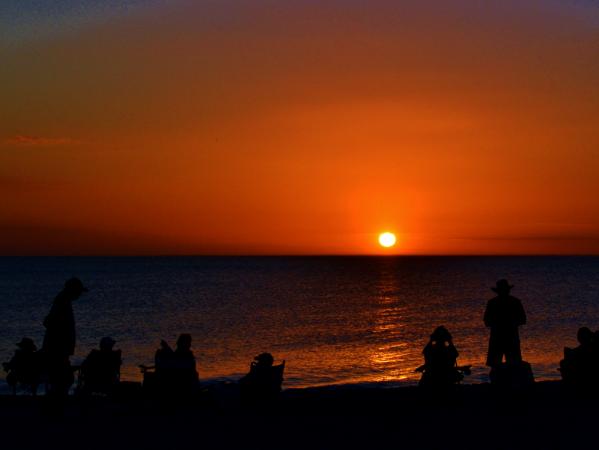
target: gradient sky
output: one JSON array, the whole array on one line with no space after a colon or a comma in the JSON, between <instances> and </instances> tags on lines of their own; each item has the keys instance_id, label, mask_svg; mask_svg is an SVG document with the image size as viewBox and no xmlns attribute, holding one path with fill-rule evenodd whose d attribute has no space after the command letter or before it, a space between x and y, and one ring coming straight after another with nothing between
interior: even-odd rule
<instances>
[{"instance_id":1,"label":"gradient sky","mask_svg":"<svg viewBox=\"0 0 599 450\"><path fill-rule=\"evenodd\" d=\"M579 0L458 1L346 0L75 1L3 0L0 4L0 254L264 254L381 253L375 236L386 229L398 233L399 245L390 252L412 254L599 253L599 2Z\"/></svg>"}]
</instances>

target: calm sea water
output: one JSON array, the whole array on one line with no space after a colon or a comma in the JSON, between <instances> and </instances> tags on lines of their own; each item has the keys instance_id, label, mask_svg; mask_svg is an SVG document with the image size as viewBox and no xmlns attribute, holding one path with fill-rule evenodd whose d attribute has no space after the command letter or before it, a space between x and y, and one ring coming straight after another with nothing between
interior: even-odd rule
<instances>
[{"instance_id":1,"label":"calm sea water","mask_svg":"<svg viewBox=\"0 0 599 450\"><path fill-rule=\"evenodd\" d=\"M487 373L484 363L488 335L481 318L495 280L506 276L516 286L512 294L522 299L530 321L522 330L523 353L539 379L559 378L557 367L565 345L575 345L576 329L582 325L599 329L599 257L150 257L130 258L72 257L1 257L0 262L0 358L9 359L19 338L29 335L40 345L43 334L42 322L65 279L78 275L91 290L74 304L78 335L77 362L104 336L113 336L124 355L123 379L140 379L138 364L150 362L161 338L173 342L180 332L192 333L200 376L205 379L241 377L255 355L266 350L287 361L286 387L300 387L339 383L398 382L413 383L418 377L414 370L422 361L421 351L434 327L443 324L449 328L460 353L459 363L474 365L473 375L466 379L470 382L486 381Z\"/></svg>"}]
</instances>

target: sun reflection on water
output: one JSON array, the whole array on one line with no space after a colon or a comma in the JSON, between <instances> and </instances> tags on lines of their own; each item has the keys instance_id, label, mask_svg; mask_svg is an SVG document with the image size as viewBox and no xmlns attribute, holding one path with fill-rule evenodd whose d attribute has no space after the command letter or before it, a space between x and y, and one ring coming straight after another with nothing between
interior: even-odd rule
<instances>
[{"instance_id":1,"label":"sun reflection on water","mask_svg":"<svg viewBox=\"0 0 599 450\"><path fill-rule=\"evenodd\" d=\"M376 287L377 293L374 298L376 311L374 317L373 339L375 344L370 355L370 363L375 373L374 381L396 381L409 379L413 371L412 365L408 358L410 352L408 344L404 339L406 322L405 318L407 307L402 303L399 293L399 285L398 274L393 260L383 261Z\"/></svg>"}]
</instances>

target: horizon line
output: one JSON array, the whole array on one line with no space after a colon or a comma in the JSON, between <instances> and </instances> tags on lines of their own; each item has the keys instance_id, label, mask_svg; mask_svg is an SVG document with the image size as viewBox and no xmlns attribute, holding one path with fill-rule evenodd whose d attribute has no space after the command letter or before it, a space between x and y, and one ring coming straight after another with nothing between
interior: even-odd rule
<instances>
[{"instance_id":1,"label":"horizon line","mask_svg":"<svg viewBox=\"0 0 599 450\"><path fill-rule=\"evenodd\" d=\"M387 254L367 253L369 254L317 253L306 254L300 253L257 253L253 254L249 253L230 254L226 253L184 253L128 254L114 254L90 253L88 254L1 254L0 258L25 258L29 257L46 258L59 257L63 258L88 257L130 258L151 257L161 258L174 257L230 257L234 258L265 257L350 257L354 258L361 257L372 257L376 258L381 257L599 257L599 253L498 253L466 253L462 254L456 253L413 253Z\"/></svg>"}]
</instances>

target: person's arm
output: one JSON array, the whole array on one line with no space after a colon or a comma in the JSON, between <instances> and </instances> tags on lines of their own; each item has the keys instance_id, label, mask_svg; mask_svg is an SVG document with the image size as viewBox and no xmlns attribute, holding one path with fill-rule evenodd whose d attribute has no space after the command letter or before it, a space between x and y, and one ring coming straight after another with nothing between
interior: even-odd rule
<instances>
[{"instance_id":1,"label":"person's arm","mask_svg":"<svg viewBox=\"0 0 599 450\"><path fill-rule=\"evenodd\" d=\"M517 300L517 305L518 321L517 325L525 325L527 320L525 311L520 300Z\"/></svg>"},{"instance_id":2,"label":"person's arm","mask_svg":"<svg viewBox=\"0 0 599 450\"><path fill-rule=\"evenodd\" d=\"M422 367L425 368L429 366L430 364L430 359L431 355L430 355L432 348L432 344L430 341L424 348L422 353L425 361Z\"/></svg>"},{"instance_id":3,"label":"person's arm","mask_svg":"<svg viewBox=\"0 0 599 450\"><path fill-rule=\"evenodd\" d=\"M487 304L484 315L483 319L486 327L491 327L492 325L493 320L492 316L493 316L491 300Z\"/></svg>"},{"instance_id":4,"label":"person's arm","mask_svg":"<svg viewBox=\"0 0 599 450\"><path fill-rule=\"evenodd\" d=\"M456 361L459 355L459 354L456 347L452 344L454 343L450 343L449 346L449 350L451 357L451 358L454 362L454 366L456 364L455 360Z\"/></svg>"},{"instance_id":5,"label":"person's arm","mask_svg":"<svg viewBox=\"0 0 599 450\"><path fill-rule=\"evenodd\" d=\"M43 322L43 326L46 328L49 328L53 326L55 321L56 313L56 308L54 304L53 304Z\"/></svg>"}]
</instances>

